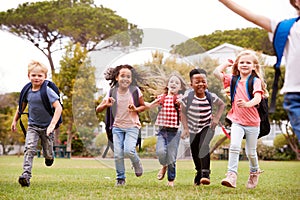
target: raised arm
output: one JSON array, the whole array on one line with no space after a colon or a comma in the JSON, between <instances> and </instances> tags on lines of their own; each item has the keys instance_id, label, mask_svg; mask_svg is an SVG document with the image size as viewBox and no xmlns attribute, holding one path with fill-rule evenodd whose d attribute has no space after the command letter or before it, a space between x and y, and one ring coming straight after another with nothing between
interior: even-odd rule
<instances>
[{"instance_id":1,"label":"raised arm","mask_svg":"<svg viewBox=\"0 0 300 200\"><path fill-rule=\"evenodd\" d=\"M243 7L231 0L218 0L222 3L228 8L237 14L249 21L259 26L269 32L272 32L271 26L270 19L264 16L260 15L257 14Z\"/></svg>"},{"instance_id":2,"label":"raised arm","mask_svg":"<svg viewBox=\"0 0 300 200\"><path fill-rule=\"evenodd\" d=\"M217 67L216 68L213 72L214 76L220 80L221 81L223 81L224 77L223 73L227 67L228 67L232 66L233 62L232 60L226 60L228 61L223 63Z\"/></svg>"}]
</instances>

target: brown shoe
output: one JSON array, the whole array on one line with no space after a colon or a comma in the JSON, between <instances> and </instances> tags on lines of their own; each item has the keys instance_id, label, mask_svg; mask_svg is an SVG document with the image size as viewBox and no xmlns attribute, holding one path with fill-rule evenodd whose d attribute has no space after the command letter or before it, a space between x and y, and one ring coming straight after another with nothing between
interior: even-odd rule
<instances>
[{"instance_id":1,"label":"brown shoe","mask_svg":"<svg viewBox=\"0 0 300 200\"><path fill-rule=\"evenodd\" d=\"M157 175L157 179L159 180L163 180L166 172L167 170L167 166L163 166L160 170Z\"/></svg>"},{"instance_id":2,"label":"brown shoe","mask_svg":"<svg viewBox=\"0 0 300 200\"><path fill-rule=\"evenodd\" d=\"M229 187L236 188L236 183L237 177L236 173L232 172L228 172L227 175L227 177L221 181L221 184L224 186Z\"/></svg>"},{"instance_id":3,"label":"brown shoe","mask_svg":"<svg viewBox=\"0 0 300 200\"><path fill-rule=\"evenodd\" d=\"M263 173L263 170L258 169L256 172L250 172L247 184L246 183L246 188L251 189L252 189L256 187L258 183L259 177L260 174Z\"/></svg>"}]
</instances>

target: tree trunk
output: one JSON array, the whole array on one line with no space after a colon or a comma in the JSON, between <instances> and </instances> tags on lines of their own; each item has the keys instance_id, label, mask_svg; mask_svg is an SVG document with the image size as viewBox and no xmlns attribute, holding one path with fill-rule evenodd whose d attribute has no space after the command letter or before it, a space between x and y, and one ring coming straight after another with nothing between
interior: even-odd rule
<instances>
[{"instance_id":1,"label":"tree trunk","mask_svg":"<svg viewBox=\"0 0 300 200\"><path fill-rule=\"evenodd\" d=\"M299 144L298 145L298 140L297 140L294 132L292 129L292 134L289 133L289 128L290 127L286 126L286 130L287 134L286 135L284 134L285 137L288 142L289 145L294 152L295 152L297 160L300 160L300 154L298 146Z\"/></svg>"},{"instance_id":2,"label":"tree trunk","mask_svg":"<svg viewBox=\"0 0 300 200\"><path fill-rule=\"evenodd\" d=\"M68 126L67 133L68 137L67 140L67 144L66 151L70 153L70 158L71 156L72 146L71 148L73 134L72 131L72 126L73 122L71 121Z\"/></svg>"}]
</instances>

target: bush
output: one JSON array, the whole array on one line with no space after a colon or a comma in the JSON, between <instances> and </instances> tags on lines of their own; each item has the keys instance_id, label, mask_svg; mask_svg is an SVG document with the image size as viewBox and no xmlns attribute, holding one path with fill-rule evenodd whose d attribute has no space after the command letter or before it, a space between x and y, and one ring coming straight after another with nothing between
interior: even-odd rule
<instances>
[{"instance_id":1,"label":"bush","mask_svg":"<svg viewBox=\"0 0 300 200\"><path fill-rule=\"evenodd\" d=\"M258 140L257 149L257 153L259 158L263 160L272 160L276 159L274 157L276 153L276 150L274 146L269 146L265 145L260 141L262 140Z\"/></svg>"},{"instance_id":2,"label":"bush","mask_svg":"<svg viewBox=\"0 0 300 200\"><path fill-rule=\"evenodd\" d=\"M143 140L142 149L143 151L150 152L154 152L156 151L155 147L156 148L157 137L156 136L153 136L146 138Z\"/></svg>"},{"instance_id":3,"label":"bush","mask_svg":"<svg viewBox=\"0 0 300 200\"><path fill-rule=\"evenodd\" d=\"M100 133L100 134L96 136L95 145L97 147L101 148L107 145L108 141L106 133Z\"/></svg>"},{"instance_id":4,"label":"bush","mask_svg":"<svg viewBox=\"0 0 300 200\"><path fill-rule=\"evenodd\" d=\"M275 148L282 148L286 145L288 145L288 142L285 137L285 134L280 134L278 135L274 138L274 139L273 143Z\"/></svg>"}]
</instances>

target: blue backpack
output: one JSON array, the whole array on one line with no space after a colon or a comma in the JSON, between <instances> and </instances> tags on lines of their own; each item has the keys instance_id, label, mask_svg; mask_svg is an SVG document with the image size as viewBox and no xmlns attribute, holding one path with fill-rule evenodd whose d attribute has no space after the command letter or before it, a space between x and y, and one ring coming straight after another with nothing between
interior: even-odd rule
<instances>
[{"instance_id":1,"label":"blue backpack","mask_svg":"<svg viewBox=\"0 0 300 200\"><path fill-rule=\"evenodd\" d=\"M47 86L50 87L60 98L60 93L58 87L52 82L48 80L45 80L41 87L40 92L42 101L45 108L50 115L53 116L55 111L51 106L47 93ZM26 108L22 108L22 105L25 100L26 97L29 90L32 86L31 82L30 82L26 84L21 91L19 99L19 106L18 113L20 117L20 126L23 132L25 137L26 137L26 130L22 122L21 117L22 114L27 114L28 116L28 113L25 113L24 110ZM55 128L56 129L59 127L62 122L62 116L60 116ZM61 105L63 105L62 104L59 97L59 101Z\"/></svg>"},{"instance_id":2,"label":"blue backpack","mask_svg":"<svg viewBox=\"0 0 300 200\"><path fill-rule=\"evenodd\" d=\"M294 23L300 19L300 17L296 17L298 18L293 18L281 21L277 26L273 37L273 47L275 51L277 59L277 60L274 66L275 72L274 80L272 88L273 88L270 106L270 113L275 113L276 97L278 90L278 84L279 78L281 74L280 67L282 56L283 56L284 48L286 44L290 30ZM284 80L282 77L280 79Z\"/></svg>"},{"instance_id":3,"label":"blue backpack","mask_svg":"<svg viewBox=\"0 0 300 200\"><path fill-rule=\"evenodd\" d=\"M269 134L271 129L270 126L268 110L268 99L266 98L262 98L261 102L258 104L257 108L260 118L260 132L258 138L260 138ZM256 76L257 75L251 74L248 78L246 82L246 88L249 100L251 100L253 97L253 86ZM231 103L233 102L236 90L236 88L237 84L240 79L240 76L233 76L231 81L230 88Z\"/></svg>"}]
</instances>

